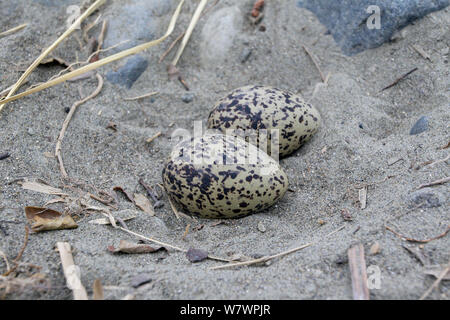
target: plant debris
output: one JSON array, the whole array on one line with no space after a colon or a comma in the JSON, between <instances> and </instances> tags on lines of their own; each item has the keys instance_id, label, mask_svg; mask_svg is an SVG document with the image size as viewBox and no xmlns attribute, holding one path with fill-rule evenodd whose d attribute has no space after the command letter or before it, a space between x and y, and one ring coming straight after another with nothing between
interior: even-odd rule
<instances>
[{"instance_id":1,"label":"plant debris","mask_svg":"<svg viewBox=\"0 0 450 320\"><path fill-rule=\"evenodd\" d=\"M345 221L352 221L353 219L351 214L349 210L345 208L343 209L341 209L341 215Z\"/></svg>"},{"instance_id":2,"label":"plant debris","mask_svg":"<svg viewBox=\"0 0 450 320\"><path fill-rule=\"evenodd\" d=\"M409 247L405 245L402 245L402 247L410 253L424 266L428 264L427 262L427 258L425 256L418 247L414 246L415 247Z\"/></svg>"},{"instance_id":3,"label":"plant debris","mask_svg":"<svg viewBox=\"0 0 450 320\"><path fill-rule=\"evenodd\" d=\"M10 29L0 33L0 38L14 33L23 29L24 28L29 24L25 23L18 26L14 27Z\"/></svg>"},{"instance_id":4,"label":"plant debris","mask_svg":"<svg viewBox=\"0 0 450 320\"><path fill-rule=\"evenodd\" d=\"M208 254L206 251L199 249L190 248L186 253L186 257L187 257L189 261L193 263L200 262L208 258Z\"/></svg>"},{"instance_id":5,"label":"plant debris","mask_svg":"<svg viewBox=\"0 0 450 320\"><path fill-rule=\"evenodd\" d=\"M364 248L362 244L358 244L351 247L348 251L348 259L351 275L352 282L353 296L354 300L369 300L369 290L367 285L368 281L367 282L366 264L364 254Z\"/></svg>"},{"instance_id":6,"label":"plant debris","mask_svg":"<svg viewBox=\"0 0 450 320\"><path fill-rule=\"evenodd\" d=\"M381 249L381 247L379 243L380 242L376 242L370 247L369 254L371 255L375 255L379 253L380 253Z\"/></svg>"},{"instance_id":7,"label":"plant debris","mask_svg":"<svg viewBox=\"0 0 450 320\"><path fill-rule=\"evenodd\" d=\"M68 196L68 195L58 188L55 188L49 185L42 182L32 181L24 180L26 181L22 181L18 182L22 187L24 189L42 193L53 195Z\"/></svg>"},{"instance_id":8,"label":"plant debris","mask_svg":"<svg viewBox=\"0 0 450 320\"><path fill-rule=\"evenodd\" d=\"M115 253L137 254L150 253L152 253L163 250L167 250L166 248L162 246L154 247L147 244L139 244L141 243L136 244L125 240L121 240L117 249L113 246L108 246L108 251Z\"/></svg>"},{"instance_id":9,"label":"plant debris","mask_svg":"<svg viewBox=\"0 0 450 320\"><path fill-rule=\"evenodd\" d=\"M365 209L367 205L367 186L366 186L361 189L359 189L359 201L361 210Z\"/></svg>"},{"instance_id":10,"label":"plant debris","mask_svg":"<svg viewBox=\"0 0 450 320\"><path fill-rule=\"evenodd\" d=\"M51 209L38 207L27 206L25 209L26 218L30 222L32 231L37 232L54 230L71 229L79 227L70 215L63 215L63 214L57 211Z\"/></svg>"},{"instance_id":11,"label":"plant debris","mask_svg":"<svg viewBox=\"0 0 450 320\"><path fill-rule=\"evenodd\" d=\"M387 86L383 88L380 92L384 91L396 85L401 81L414 72L418 70L418 67L415 67L415 68L411 70L405 74L396 79L394 82Z\"/></svg>"},{"instance_id":12,"label":"plant debris","mask_svg":"<svg viewBox=\"0 0 450 320\"><path fill-rule=\"evenodd\" d=\"M393 233L400 238L407 241L414 242L423 243L427 243L434 240L441 238L447 235L447 234L450 230L450 224L445 231L441 234L435 237L427 239L421 240L408 237L401 234L397 232L390 227L389 226L385 226L385 228Z\"/></svg>"},{"instance_id":13,"label":"plant debris","mask_svg":"<svg viewBox=\"0 0 450 320\"><path fill-rule=\"evenodd\" d=\"M110 219L106 218L98 218L100 219L95 219L88 222L92 224L105 225L110 225L111 223ZM123 218L121 219L123 222L126 221L131 220L135 218L136 218L136 216L132 216L130 217ZM118 218L115 219L118 220Z\"/></svg>"},{"instance_id":14,"label":"plant debris","mask_svg":"<svg viewBox=\"0 0 450 320\"><path fill-rule=\"evenodd\" d=\"M96 279L94 282L93 287L93 300L104 300L104 292L102 284L100 279Z\"/></svg>"},{"instance_id":15,"label":"plant debris","mask_svg":"<svg viewBox=\"0 0 450 320\"><path fill-rule=\"evenodd\" d=\"M419 300L424 300L440 283L443 279L447 275L450 270L450 261L447 266L442 270L435 281L425 293L421 296Z\"/></svg>"},{"instance_id":16,"label":"plant debris","mask_svg":"<svg viewBox=\"0 0 450 320\"><path fill-rule=\"evenodd\" d=\"M251 12L251 16L255 18L257 18L260 14L264 7L264 0L257 0L254 4Z\"/></svg>"},{"instance_id":17,"label":"plant debris","mask_svg":"<svg viewBox=\"0 0 450 320\"><path fill-rule=\"evenodd\" d=\"M429 183L420 185L418 188L417 186L417 190L420 189L427 187L438 185L444 184L450 181L450 177L446 177L446 178L439 179Z\"/></svg>"},{"instance_id":18,"label":"plant debris","mask_svg":"<svg viewBox=\"0 0 450 320\"><path fill-rule=\"evenodd\" d=\"M123 188L124 187L119 186L115 186L114 188L113 186L113 190L117 192L120 192L125 195L126 199L129 200L129 201L134 203L134 197Z\"/></svg>"},{"instance_id":19,"label":"plant debris","mask_svg":"<svg viewBox=\"0 0 450 320\"><path fill-rule=\"evenodd\" d=\"M269 256L265 256L251 260L235 263L231 263L215 267L212 267L211 270L216 270L234 267L254 265L259 265L257 264L265 263L271 260L285 256L301 250L311 246L319 242L317 241L315 242L311 242L295 248L287 250L283 252L273 255ZM328 237L342 230L346 226L342 226L336 230L326 235L325 237Z\"/></svg>"},{"instance_id":20,"label":"plant debris","mask_svg":"<svg viewBox=\"0 0 450 320\"><path fill-rule=\"evenodd\" d=\"M135 193L134 196L134 202L136 206L146 213L147 213L152 216L156 215L149 200L148 199L148 198L141 194L137 193Z\"/></svg>"},{"instance_id":21,"label":"plant debris","mask_svg":"<svg viewBox=\"0 0 450 320\"><path fill-rule=\"evenodd\" d=\"M430 275L436 278L439 278L440 274L445 270L445 266L442 266L436 265L434 266L428 266L424 271L425 274ZM442 277L442 280L450 280L450 270L448 270L446 274Z\"/></svg>"},{"instance_id":22,"label":"plant debris","mask_svg":"<svg viewBox=\"0 0 450 320\"><path fill-rule=\"evenodd\" d=\"M80 277L79 267L76 265L74 263L70 244L66 242L57 242L57 248L59 252L64 274L66 279L67 287L73 291L74 299L77 300L88 300L88 298L86 290L81 282Z\"/></svg>"},{"instance_id":23,"label":"plant debris","mask_svg":"<svg viewBox=\"0 0 450 320\"><path fill-rule=\"evenodd\" d=\"M153 136L147 139L146 142L149 143L150 143L157 138L163 134L160 132L159 132L157 133Z\"/></svg>"}]
</instances>

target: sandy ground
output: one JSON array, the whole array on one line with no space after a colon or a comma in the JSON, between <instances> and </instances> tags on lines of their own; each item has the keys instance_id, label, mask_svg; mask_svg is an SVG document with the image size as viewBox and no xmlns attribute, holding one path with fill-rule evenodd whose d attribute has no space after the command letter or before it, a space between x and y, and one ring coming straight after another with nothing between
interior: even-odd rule
<instances>
[{"instance_id":1,"label":"sandy ground","mask_svg":"<svg viewBox=\"0 0 450 320\"><path fill-rule=\"evenodd\" d=\"M192 130L194 120L205 120L215 101L234 88L251 84L266 84L299 93L319 109L323 122L318 134L296 153L280 162L289 175L291 191L271 209L248 217L213 226L218 221L202 220L195 223L185 219L177 220L164 196L165 205L152 217L135 208L120 196L120 210L132 210L137 217L128 223L129 229L184 248L201 248L217 256L228 257L238 254L251 257L278 253L311 241L319 241L315 245L266 265L214 271L208 269L221 263L209 260L194 264L189 262L184 254L175 251L140 255L113 255L106 250L109 245L117 246L121 239L136 241L133 237L111 227L89 224L98 214L82 215L77 229L31 234L21 261L39 266L51 284L50 290L23 289L9 294L8 299L72 299L71 291L67 289L55 243L67 240L74 248L74 259L81 269L82 280L90 295L94 279L102 279L107 299L119 299L131 293L138 299L353 299L347 251L352 244L361 243L365 246L367 266L379 268L381 279L379 288L370 291L371 299L418 299L436 279L424 273L425 267L403 247L419 249L427 265L444 265L450 261L448 236L419 245L401 239L386 229L385 224L411 238L428 239L443 233L449 225L448 184L431 187L430 192L440 199L439 207L419 206L409 199L419 185L449 176L448 161L415 169L420 163L446 158L450 149L442 149L449 141L449 9L434 13L408 26L391 42L352 57L343 56L324 26L310 12L296 7L294 1L271 3L266 7L263 22L267 29L264 33L245 19L237 22L237 31L229 53L219 62L201 58L202 29L208 17L201 19L178 65L195 96L192 103L184 103L181 98L186 92L178 81L167 81L166 63L156 63L169 44L187 25L196 5L187 3L170 40L144 53L150 65L129 91L106 81L99 96L80 106L71 122L63 143L63 158L70 177L108 191L118 185L132 191L143 192L137 180L142 177L150 186L160 183L163 164L171 149L170 133L178 127ZM28 205L40 206L54 197L22 189L14 180L23 177L40 178L54 186L64 187L56 159L44 155L54 151L56 140L66 115L64 109L80 98L79 89L86 95L97 86L94 79L63 84L8 104L0 116L0 152L11 152L11 157L0 161L0 246L11 262L22 247L26 222L23 208ZM0 28L5 29L28 21L30 26L16 34L0 39L0 66L1 90L13 84L25 69L65 28L63 8L47 7L45 15L35 13L42 8L40 4L21 1L13 13L0 23ZM70 62L87 56L72 36L59 46L54 53ZM45 81L62 68L40 67L30 76L30 83ZM329 76L328 85L322 84L318 71L301 45L307 45L318 58L323 73ZM422 115L429 116L429 130L418 135L409 135L410 129ZM250 11L251 1L220 1L213 11L236 4L243 14ZM429 296L433 299L448 299L450 295L448 280ZM149 275L153 282L135 289L131 286L133 279L140 274ZM359 187L368 185L367 207L362 210L358 201ZM129 102L122 99L150 92L159 91L155 98ZM417 71L390 89L379 91L416 66ZM117 1L102 7L102 13L110 16L119 11ZM430 53L431 61L423 58L412 47L415 43ZM16 277L23 278L36 271L22 265ZM163 33L170 18L170 13L161 18L158 34ZM252 54L244 65L240 60L244 48L251 48ZM368 249L377 241L380 246L380 253L371 256ZM345 222L341 214L342 209L348 209L354 220ZM101 74L120 66L119 62L99 69ZM149 144L144 141L160 131L164 134ZM11 9L9 1L1 1L2 13ZM342 226L346 228L328 238L324 235ZM182 236L188 223L192 223L191 230L183 241ZM117 125L117 132L106 128L111 121ZM258 224L263 224L266 232L258 231ZM3 273L6 267L1 258L0 269ZM194 227L202 224L202 230L192 231Z\"/></svg>"}]
</instances>

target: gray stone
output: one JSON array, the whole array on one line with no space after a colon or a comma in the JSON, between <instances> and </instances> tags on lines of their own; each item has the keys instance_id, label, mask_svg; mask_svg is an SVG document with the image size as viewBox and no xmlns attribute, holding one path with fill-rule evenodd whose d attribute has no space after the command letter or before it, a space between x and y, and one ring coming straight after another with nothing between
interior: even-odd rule
<instances>
[{"instance_id":1,"label":"gray stone","mask_svg":"<svg viewBox=\"0 0 450 320\"><path fill-rule=\"evenodd\" d=\"M238 7L232 6L234 7L225 7L211 14L203 27L202 32L201 55L203 61L216 64L223 61L227 55L237 34L241 28L243 20L243 15L241 11Z\"/></svg>"},{"instance_id":2,"label":"gray stone","mask_svg":"<svg viewBox=\"0 0 450 320\"><path fill-rule=\"evenodd\" d=\"M208 253L205 251L200 249L190 248L186 253L186 257L187 257L189 261L194 263L196 262L200 262L204 260L208 257Z\"/></svg>"},{"instance_id":3,"label":"gray stone","mask_svg":"<svg viewBox=\"0 0 450 320\"><path fill-rule=\"evenodd\" d=\"M137 288L152 281L152 276L149 274L139 274L132 279L131 283L132 287Z\"/></svg>"},{"instance_id":4,"label":"gray stone","mask_svg":"<svg viewBox=\"0 0 450 320\"><path fill-rule=\"evenodd\" d=\"M170 12L173 6L173 0L129 0L120 5L120 11L114 11L112 16L105 16L108 20L108 28L104 42L104 49L125 41L127 41L109 51L115 53L155 39L160 25L158 17L166 14Z\"/></svg>"},{"instance_id":5,"label":"gray stone","mask_svg":"<svg viewBox=\"0 0 450 320\"><path fill-rule=\"evenodd\" d=\"M434 11L440 10L446 7L450 4L450 0L410 0L396 1L374 0L342 0L338 1L322 0L298 0L297 5L313 12L318 18L328 29L333 36L336 42L345 54L352 55L363 51L367 49L377 47L388 41L395 32L404 27L413 21L422 17ZM373 11L368 12L365 10L374 5L380 8L380 29L369 29L367 25L368 19L373 13Z\"/></svg>"},{"instance_id":6,"label":"gray stone","mask_svg":"<svg viewBox=\"0 0 450 320\"><path fill-rule=\"evenodd\" d=\"M185 93L182 97L182 101L186 103L188 103L192 102L194 98L194 94L192 93Z\"/></svg>"},{"instance_id":7,"label":"gray stone","mask_svg":"<svg viewBox=\"0 0 450 320\"><path fill-rule=\"evenodd\" d=\"M420 206L422 208L430 208L437 207L441 206L443 201L443 195L430 188L425 188L414 192L408 196L408 199L411 203L410 207Z\"/></svg>"},{"instance_id":8,"label":"gray stone","mask_svg":"<svg viewBox=\"0 0 450 320\"><path fill-rule=\"evenodd\" d=\"M413 126L410 131L410 135L414 135L419 134L428 130L428 124L429 118L426 116L422 116L422 117L417 120L417 121Z\"/></svg>"},{"instance_id":9,"label":"gray stone","mask_svg":"<svg viewBox=\"0 0 450 320\"><path fill-rule=\"evenodd\" d=\"M135 55L127 59L124 65L116 71L112 70L108 72L106 76L107 80L113 83L124 86L129 89L133 84L140 76L146 69L148 65L147 59L139 55Z\"/></svg>"}]
</instances>

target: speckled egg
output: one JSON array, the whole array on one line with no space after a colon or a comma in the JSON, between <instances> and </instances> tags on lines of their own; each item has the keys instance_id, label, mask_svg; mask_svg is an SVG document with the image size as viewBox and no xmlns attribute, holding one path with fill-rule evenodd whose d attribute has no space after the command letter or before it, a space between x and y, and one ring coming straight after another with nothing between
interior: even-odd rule
<instances>
[{"instance_id":1,"label":"speckled egg","mask_svg":"<svg viewBox=\"0 0 450 320\"><path fill-rule=\"evenodd\" d=\"M218 101L209 116L207 126L211 129L218 129L222 132L229 134L233 130L242 130L235 133L241 136L248 136L248 131L263 131L260 129L266 129L267 140L263 144L257 139L255 144L261 146L270 154L277 154L271 151L271 143L277 143L279 156L284 157L295 151L313 136L317 132L320 122L320 114L311 104L307 103L299 96L286 91L271 87L263 86L246 86L236 89ZM274 137L277 132L276 139L270 137Z\"/></svg>"},{"instance_id":2,"label":"speckled egg","mask_svg":"<svg viewBox=\"0 0 450 320\"><path fill-rule=\"evenodd\" d=\"M202 137L197 137L185 140L176 145L166 163L162 173L164 187L169 197L186 211L203 218L238 218L270 207L285 194L288 186L288 177L277 162L266 153L237 136L228 136L221 134L207 134Z\"/></svg>"}]
</instances>

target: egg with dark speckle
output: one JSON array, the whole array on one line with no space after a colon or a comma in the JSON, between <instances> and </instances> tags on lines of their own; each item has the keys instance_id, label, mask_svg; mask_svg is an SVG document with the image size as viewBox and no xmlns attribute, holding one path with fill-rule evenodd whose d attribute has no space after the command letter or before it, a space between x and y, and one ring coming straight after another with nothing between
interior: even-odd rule
<instances>
[{"instance_id":1,"label":"egg with dark speckle","mask_svg":"<svg viewBox=\"0 0 450 320\"><path fill-rule=\"evenodd\" d=\"M236 136L229 136L221 134L207 134L201 137L196 137L185 140L177 144L165 164L162 174L164 188L171 200L177 204L185 211L202 218L238 218L270 207L284 195L288 187L288 180L287 176L276 160L255 146Z\"/></svg>"},{"instance_id":2,"label":"egg with dark speckle","mask_svg":"<svg viewBox=\"0 0 450 320\"><path fill-rule=\"evenodd\" d=\"M246 86L234 90L225 97L219 100L209 115L207 126L211 129L217 129L228 134L234 130L236 134L241 136L251 143L257 145L270 154L284 157L292 153L299 148L317 132L321 119L320 115L317 109L297 95L284 90L266 86ZM249 132L255 132L260 138L249 140ZM264 131L267 139L262 140L260 132Z\"/></svg>"}]
</instances>

